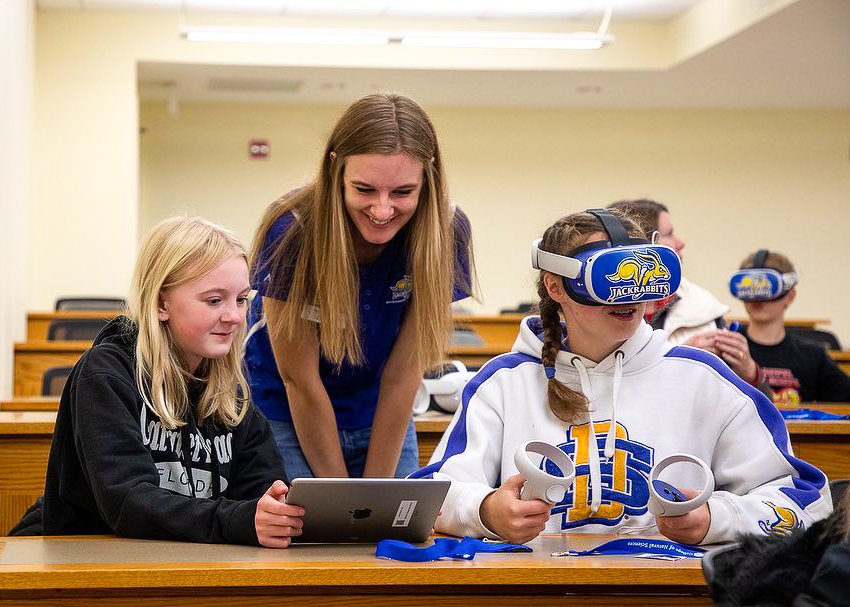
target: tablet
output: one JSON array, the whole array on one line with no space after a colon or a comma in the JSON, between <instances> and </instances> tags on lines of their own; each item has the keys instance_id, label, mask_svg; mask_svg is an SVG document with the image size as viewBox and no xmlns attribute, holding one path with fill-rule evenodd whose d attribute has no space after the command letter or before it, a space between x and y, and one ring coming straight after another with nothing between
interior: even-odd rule
<instances>
[{"instance_id":1,"label":"tablet","mask_svg":"<svg viewBox=\"0 0 850 607\"><path fill-rule=\"evenodd\" d=\"M427 479L295 478L286 496L286 503L302 506L305 510L303 534L293 538L293 543L371 543L386 539L396 539L411 542L425 542L433 527L450 485L450 480Z\"/></svg>"}]
</instances>

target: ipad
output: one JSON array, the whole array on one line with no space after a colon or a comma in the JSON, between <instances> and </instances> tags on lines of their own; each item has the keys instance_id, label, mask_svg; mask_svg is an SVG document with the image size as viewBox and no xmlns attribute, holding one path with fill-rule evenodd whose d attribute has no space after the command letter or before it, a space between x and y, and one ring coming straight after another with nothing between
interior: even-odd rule
<instances>
[{"instance_id":1,"label":"ipad","mask_svg":"<svg viewBox=\"0 0 850 607\"><path fill-rule=\"evenodd\" d=\"M386 539L396 539L411 542L424 542L428 538L449 488L450 480L426 479L298 478L293 480L285 501L305 508L303 534L292 539L294 543L371 543Z\"/></svg>"}]
</instances>

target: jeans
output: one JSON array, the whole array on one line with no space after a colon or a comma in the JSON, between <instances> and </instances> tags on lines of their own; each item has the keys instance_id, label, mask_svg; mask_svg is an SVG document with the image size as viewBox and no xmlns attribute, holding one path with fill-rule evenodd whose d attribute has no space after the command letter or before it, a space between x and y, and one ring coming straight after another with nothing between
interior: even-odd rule
<instances>
[{"instance_id":1,"label":"jeans","mask_svg":"<svg viewBox=\"0 0 850 607\"><path fill-rule=\"evenodd\" d=\"M314 477L312 471L301 449L293 424L285 421L268 420L278 449L283 459L287 485L295 478ZM354 430L338 430L344 460L350 477L362 477L364 470L371 433L371 427ZM395 478L403 478L419 468L418 447L414 421L410 419L395 474Z\"/></svg>"}]
</instances>

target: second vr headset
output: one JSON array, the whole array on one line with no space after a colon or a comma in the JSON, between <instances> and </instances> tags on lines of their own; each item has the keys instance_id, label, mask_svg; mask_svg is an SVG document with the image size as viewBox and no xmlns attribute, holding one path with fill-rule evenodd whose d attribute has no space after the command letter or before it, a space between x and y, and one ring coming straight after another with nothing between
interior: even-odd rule
<instances>
[{"instance_id":1,"label":"second vr headset","mask_svg":"<svg viewBox=\"0 0 850 607\"><path fill-rule=\"evenodd\" d=\"M588 209L587 212L598 218L610 240L586 243L569 252L566 256L544 251L539 248L542 238L532 242L532 267L561 275L567 294L576 302L585 305L620 305L661 300L675 293L681 281L681 263L677 254L672 248L629 236L621 221L606 209Z\"/></svg>"},{"instance_id":2,"label":"second vr headset","mask_svg":"<svg viewBox=\"0 0 850 607\"><path fill-rule=\"evenodd\" d=\"M729 285L731 294L738 299L744 301L773 301L786 295L799 282L796 272L783 273L765 266L766 261L769 251L765 249L761 249L756 252L753 261L753 268L739 270L731 277Z\"/></svg>"}]
</instances>

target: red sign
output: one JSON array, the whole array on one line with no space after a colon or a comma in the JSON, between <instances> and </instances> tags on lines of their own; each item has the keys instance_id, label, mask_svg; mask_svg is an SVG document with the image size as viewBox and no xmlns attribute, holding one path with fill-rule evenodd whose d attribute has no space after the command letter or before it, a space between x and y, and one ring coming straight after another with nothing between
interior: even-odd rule
<instances>
[{"instance_id":1,"label":"red sign","mask_svg":"<svg viewBox=\"0 0 850 607\"><path fill-rule=\"evenodd\" d=\"M249 140L249 157L253 159L264 159L268 158L270 151L270 145L268 140L261 139Z\"/></svg>"}]
</instances>

